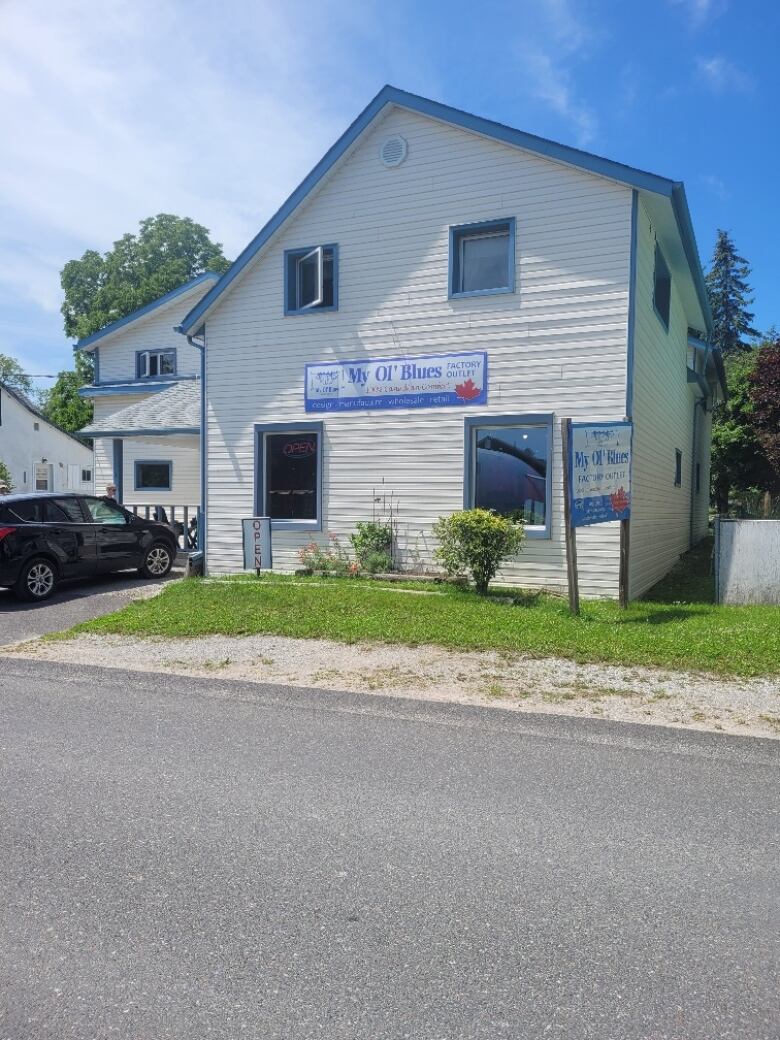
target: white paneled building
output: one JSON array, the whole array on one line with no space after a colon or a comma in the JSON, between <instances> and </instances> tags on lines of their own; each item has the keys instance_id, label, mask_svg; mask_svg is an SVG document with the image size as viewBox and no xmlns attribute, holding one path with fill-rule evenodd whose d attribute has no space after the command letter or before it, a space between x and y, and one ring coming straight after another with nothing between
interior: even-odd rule
<instances>
[{"instance_id":1,"label":"white paneled building","mask_svg":"<svg viewBox=\"0 0 780 1040\"><path fill-rule=\"evenodd\" d=\"M200 480L201 352L173 330L185 309L195 305L219 277L208 272L79 342L75 348L92 353L96 372L93 384L79 393L94 400L94 420L80 432L94 439L96 492L102 495L110 484L116 485L118 500L127 507L163 507L168 515L175 506L180 520L186 507L189 516L195 516L201 500Z\"/></svg>"},{"instance_id":2,"label":"white paneled building","mask_svg":"<svg viewBox=\"0 0 780 1040\"><path fill-rule=\"evenodd\" d=\"M432 566L432 524L442 515L474 504L525 517L528 540L522 553L501 570L501 582L558 590L566 588L560 420L634 420L634 458L629 580L631 597L646 591L706 529L709 479L710 410L722 387L720 359L704 345L711 319L682 184L522 133L389 87L378 95L217 283L191 309L179 326L190 342L206 345L206 569L213 574L242 569L241 518L271 515L274 567L294 569L301 545L334 532L345 541L357 521L370 518L375 494L392 494L399 510L398 549L402 566ZM617 596L621 526L612 522L579 530L580 583L584 595Z\"/></svg>"},{"instance_id":3,"label":"white paneled building","mask_svg":"<svg viewBox=\"0 0 780 1040\"><path fill-rule=\"evenodd\" d=\"M54 425L19 391L0 383L0 459L9 469L14 493L42 491L66 491L80 493L91 493L93 489L93 453L89 446Z\"/></svg>"}]
</instances>

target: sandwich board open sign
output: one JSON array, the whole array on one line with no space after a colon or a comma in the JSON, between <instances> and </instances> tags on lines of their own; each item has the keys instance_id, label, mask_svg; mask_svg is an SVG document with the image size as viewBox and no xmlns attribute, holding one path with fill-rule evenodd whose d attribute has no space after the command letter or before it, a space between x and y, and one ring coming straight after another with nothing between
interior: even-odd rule
<instances>
[{"instance_id":1,"label":"sandwich board open sign","mask_svg":"<svg viewBox=\"0 0 780 1040\"><path fill-rule=\"evenodd\" d=\"M242 519L243 539L244 569L258 571L271 569L272 565L271 548L271 521L269 517L254 517Z\"/></svg>"}]
</instances>

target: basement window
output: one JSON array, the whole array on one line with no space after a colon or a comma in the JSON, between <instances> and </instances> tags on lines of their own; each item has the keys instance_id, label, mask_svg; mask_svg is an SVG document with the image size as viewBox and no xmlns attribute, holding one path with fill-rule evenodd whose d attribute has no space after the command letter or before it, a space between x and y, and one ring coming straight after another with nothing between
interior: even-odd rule
<instances>
[{"instance_id":1,"label":"basement window","mask_svg":"<svg viewBox=\"0 0 780 1040\"><path fill-rule=\"evenodd\" d=\"M655 254L653 305L656 313L668 332L669 326L671 294L671 276L668 266L658 245L656 245Z\"/></svg>"},{"instance_id":2,"label":"basement window","mask_svg":"<svg viewBox=\"0 0 780 1040\"><path fill-rule=\"evenodd\" d=\"M337 288L337 246L333 244L285 251L284 259L284 275L285 287L284 310L285 314L299 314L313 311L336 310L338 305Z\"/></svg>"}]
</instances>

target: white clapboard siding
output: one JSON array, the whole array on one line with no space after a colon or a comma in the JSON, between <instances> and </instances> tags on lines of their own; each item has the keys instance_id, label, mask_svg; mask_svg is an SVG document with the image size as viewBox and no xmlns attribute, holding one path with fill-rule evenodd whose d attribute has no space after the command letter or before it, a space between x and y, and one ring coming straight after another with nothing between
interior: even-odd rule
<instances>
[{"instance_id":1,"label":"white clapboard siding","mask_svg":"<svg viewBox=\"0 0 780 1040\"><path fill-rule=\"evenodd\" d=\"M242 568L240 519L254 512L254 422L324 419L324 528L318 542L334 531L344 543L358 520L371 518L373 491L393 492L399 509L400 543L405 563L430 565L434 545L430 531L437 517L463 507L463 418L479 415L555 412L553 538L528 542L522 555L502 570L500 581L564 590L566 576L562 522L559 418L622 419L625 413L628 282L630 263L631 193L628 188L404 110L392 109L355 147L226 294L207 319L208 479L208 571L217 574ZM303 383L305 362L440 352L481 348L489 353L489 403L484 408L448 408L317 416L304 413ZM516 217L516 293L458 300L448 300L448 238L450 225L508 216ZM339 244L339 311L286 317L283 313L283 250L333 242ZM618 524L580 530L579 543L581 587L585 595L617 595ZM311 536L273 532L274 565L284 570L298 565L297 551ZM382 138L400 132L410 145L405 164L386 170L376 158Z\"/></svg>"},{"instance_id":2,"label":"white clapboard siding","mask_svg":"<svg viewBox=\"0 0 780 1040\"><path fill-rule=\"evenodd\" d=\"M182 505L197 507L200 503L199 435L168 435L156 438L146 437L129 437L124 440L123 451L123 504L127 506L152 504L165 506ZM135 461L170 461L172 465L172 486L170 490L135 489Z\"/></svg>"},{"instance_id":3,"label":"white clapboard siding","mask_svg":"<svg viewBox=\"0 0 780 1040\"><path fill-rule=\"evenodd\" d=\"M638 211L635 353L633 388L633 418L634 422L630 572L630 595L639 596L659 580L691 545L691 510L694 401L701 395L696 385L687 383L688 325L673 278L669 330L665 329L653 307L655 231L641 202ZM709 478L709 419L703 423L700 409L701 436L699 442L703 466L695 532L699 537L705 533ZM675 449L682 451L682 486L675 487Z\"/></svg>"},{"instance_id":4,"label":"white clapboard siding","mask_svg":"<svg viewBox=\"0 0 780 1040\"><path fill-rule=\"evenodd\" d=\"M99 351L99 376L101 382L136 380L136 352L151 349L176 349L177 376L198 376L200 369L200 355L198 350L190 345L185 337L175 332L174 328L182 318L212 286L214 282L205 282L153 311L147 316L134 321L97 344Z\"/></svg>"}]
</instances>

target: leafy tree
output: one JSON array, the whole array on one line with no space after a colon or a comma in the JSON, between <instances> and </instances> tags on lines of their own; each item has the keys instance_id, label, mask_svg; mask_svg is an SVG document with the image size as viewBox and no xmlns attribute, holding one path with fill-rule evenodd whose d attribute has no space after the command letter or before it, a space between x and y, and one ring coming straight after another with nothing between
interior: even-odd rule
<instances>
[{"instance_id":1,"label":"leafy tree","mask_svg":"<svg viewBox=\"0 0 780 1040\"><path fill-rule=\"evenodd\" d=\"M756 436L773 471L775 486L780 485L780 337L773 342L766 343L758 350L755 363L749 375L749 394L752 406L753 424Z\"/></svg>"},{"instance_id":2,"label":"leafy tree","mask_svg":"<svg viewBox=\"0 0 780 1040\"><path fill-rule=\"evenodd\" d=\"M124 234L104 256L94 250L87 250L80 259L68 262L61 272L61 283L65 296L62 311L66 335L81 339L169 292L205 271L223 272L230 265L223 254L221 244L212 241L206 228L190 219L168 214L160 214L141 221L138 234Z\"/></svg>"},{"instance_id":3,"label":"leafy tree","mask_svg":"<svg viewBox=\"0 0 780 1040\"><path fill-rule=\"evenodd\" d=\"M20 364L14 359L9 356L0 353L0 382L6 383L6 385L27 395L33 395L33 385L30 377L25 374Z\"/></svg>"},{"instance_id":4,"label":"leafy tree","mask_svg":"<svg viewBox=\"0 0 780 1040\"><path fill-rule=\"evenodd\" d=\"M752 302L751 291L747 281L750 274L750 269L745 259L737 254L735 245L728 232L719 229L711 269L705 278L713 316L713 331L710 342L720 349L724 357L748 351L752 348L744 339L760 335L752 326L754 315L748 309Z\"/></svg>"},{"instance_id":5,"label":"leafy tree","mask_svg":"<svg viewBox=\"0 0 780 1040\"><path fill-rule=\"evenodd\" d=\"M44 395L42 409L46 418L68 432L75 433L91 421L93 414L93 406L91 400L79 397L78 391L81 387L92 382L94 375L94 365L91 356L79 351L75 357L75 370L60 372L55 383Z\"/></svg>"},{"instance_id":6,"label":"leafy tree","mask_svg":"<svg viewBox=\"0 0 780 1040\"><path fill-rule=\"evenodd\" d=\"M10 471L5 463L0 459L0 484L6 484L10 491L13 491L14 486L11 477Z\"/></svg>"},{"instance_id":7,"label":"leafy tree","mask_svg":"<svg viewBox=\"0 0 780 1040\"><path fill-rule=\"evenodd\" d=\"M774 483L773 471L758 436L755 423L752 376L760 350L754 349L748 353L729 356L725 363L729 393L727 402L719 408L714 418L712 433L712 488L717 512L724 514L728 512L730 493L741 493L753 489L768 490Z\"/></svg>"}]
</instances>

